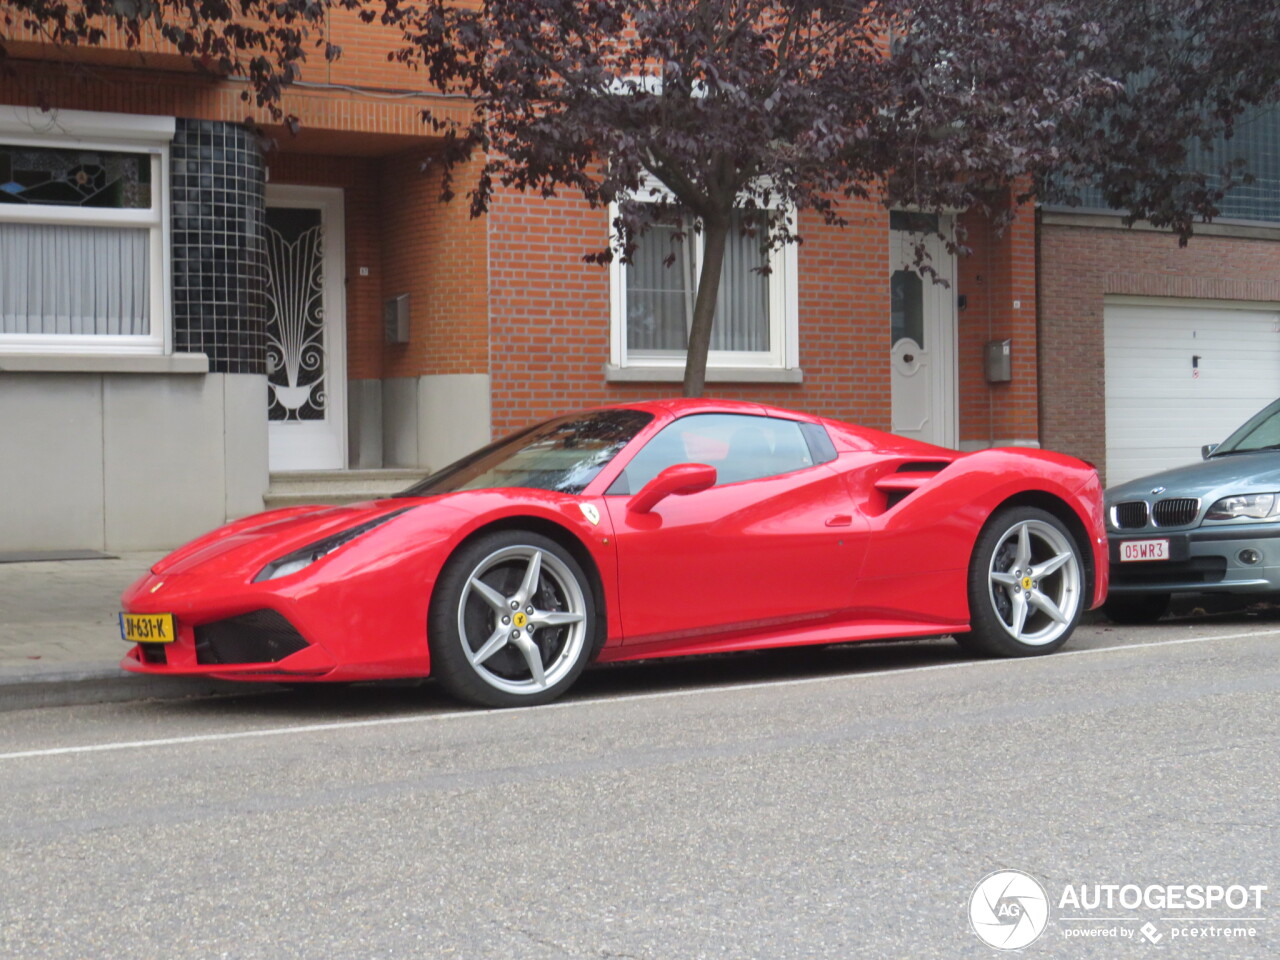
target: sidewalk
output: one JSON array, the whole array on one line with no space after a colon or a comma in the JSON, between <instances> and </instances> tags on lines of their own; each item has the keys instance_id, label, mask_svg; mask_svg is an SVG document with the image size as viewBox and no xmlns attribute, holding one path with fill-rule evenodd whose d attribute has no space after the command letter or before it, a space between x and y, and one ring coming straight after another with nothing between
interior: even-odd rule
<instances>
[{"instance_id":1,"label":"sidewalk","mask_svg":"<svg viewBox=\"0 0 1280 960\"><path fill-rule=\"evenodd\" d=\"M195 695L228 688L217 681L146 677L126 673L117 665L129 648L119 635L118 616L121 592L165 553L124 553L113 559L0 563L0 711L32 707Z\"/></svg>"}]
</instances>

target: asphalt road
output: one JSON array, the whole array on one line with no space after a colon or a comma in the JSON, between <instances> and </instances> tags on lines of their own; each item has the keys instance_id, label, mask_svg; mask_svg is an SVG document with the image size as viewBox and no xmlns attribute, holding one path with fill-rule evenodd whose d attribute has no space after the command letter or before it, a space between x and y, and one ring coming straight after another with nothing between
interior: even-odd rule
<instances>
[{"instance_id":1,"label":"asphalt road","mask_svg":"<svg viewBox=\"0 0 1280 960\"><path fill-rule=\"evenodd\" d=\"M0 717L0 958L604 958L1180 957L1280 957L1279 618L1237 615L1143 628L1083 627L1065 652L1028 661L968 662L949 641L863 646L597 669L571 699L549 707L496 713L461 709L429 685L15 711ZM1050 915L1042 936L1018 955L988 947L969 927L970 893L989 872L1023 869L1043 885ZM1168 902L1088 909L1094 883L1168 894L1171 886L1268 887L1246 906L1195 910ZM1064 888L1084 885L1086 903L1061 905ZM1026 896L994 905L1032 918Z\"/></svg>"}]
</instances>

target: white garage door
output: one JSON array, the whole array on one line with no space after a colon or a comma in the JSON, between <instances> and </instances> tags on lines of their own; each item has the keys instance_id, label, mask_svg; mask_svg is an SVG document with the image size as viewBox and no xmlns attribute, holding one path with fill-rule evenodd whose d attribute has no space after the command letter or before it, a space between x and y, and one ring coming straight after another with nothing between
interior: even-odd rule
<instances>
[{"instance_id":1,"label":"white garage door","mask_svg":"<svg viewBox=\"0 0 1280 960\"><path fill-rule=\"evenodd\" d=\"M1280 396L1280 309L1239 309L1174 301L1156 305L1107 302L1105 309L1107 484L1111 485L1199 459L1202 444L1218 442L1263 406Z\"/></svg>"}]
</instances>

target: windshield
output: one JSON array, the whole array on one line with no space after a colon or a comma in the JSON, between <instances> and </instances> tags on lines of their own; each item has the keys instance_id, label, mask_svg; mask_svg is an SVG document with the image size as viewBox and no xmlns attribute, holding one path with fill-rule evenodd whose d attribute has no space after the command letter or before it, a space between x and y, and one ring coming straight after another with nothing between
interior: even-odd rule
<instances>
[{"instance_id":1,"label":"windshield","mask_svg":"<svg viewBox=\"0 0 1280 960\"><path fill-rule=\"evenodd\" d=\"M638 410L614 409L571 415L541 423L483 448L434 473L396 496L401 497L421 497L456 491L516 487L530 488L577 494L652 420L652 415Z\"/></svg>"},{"instance_id":2,"label":"windshield","mask_svg":"<svg viewBox=\"0 0 1280 960\"><path fill-rule=\"evenodd\" d=\"M1280 446L1280 399L1267 406L1228 437L1213 453L1214 457L1235 453L1242 453L1266 449L1273 449Z\"/></svg>"}]
</instances>

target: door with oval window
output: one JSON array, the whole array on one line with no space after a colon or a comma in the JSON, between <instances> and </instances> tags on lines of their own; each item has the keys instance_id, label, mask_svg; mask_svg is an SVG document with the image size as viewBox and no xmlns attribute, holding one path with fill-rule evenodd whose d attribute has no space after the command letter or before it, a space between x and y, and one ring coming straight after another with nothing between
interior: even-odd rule
<instances>
[{"instance_id":1,"label":"door with oval window","mask_svg":"<svg viewBox=\"0 0 1280 960\"><path fill-rule=\"evenodd\" d=\"M269 463L271 471L339 469L346 467L345 265L343 237L343 193L341 189L268 185L265 217Z\"/></svg>"},{"instance_id":2,"label":"door with oval window","mask_svg":"<svg viewBox=\"0 0 1280 960\"><path fill-rule=\"evenodd\" d=\"M936 232L952 229L948 219L896 211L891 214L889 270L891 298L890 345L892 433L944 446L955 446L958 435L958 403L956 393L956 311L954 258ZM930 264L947 283L942 285L916 267L916 249L922 243Z\"/></svg>"}]
</instances>

